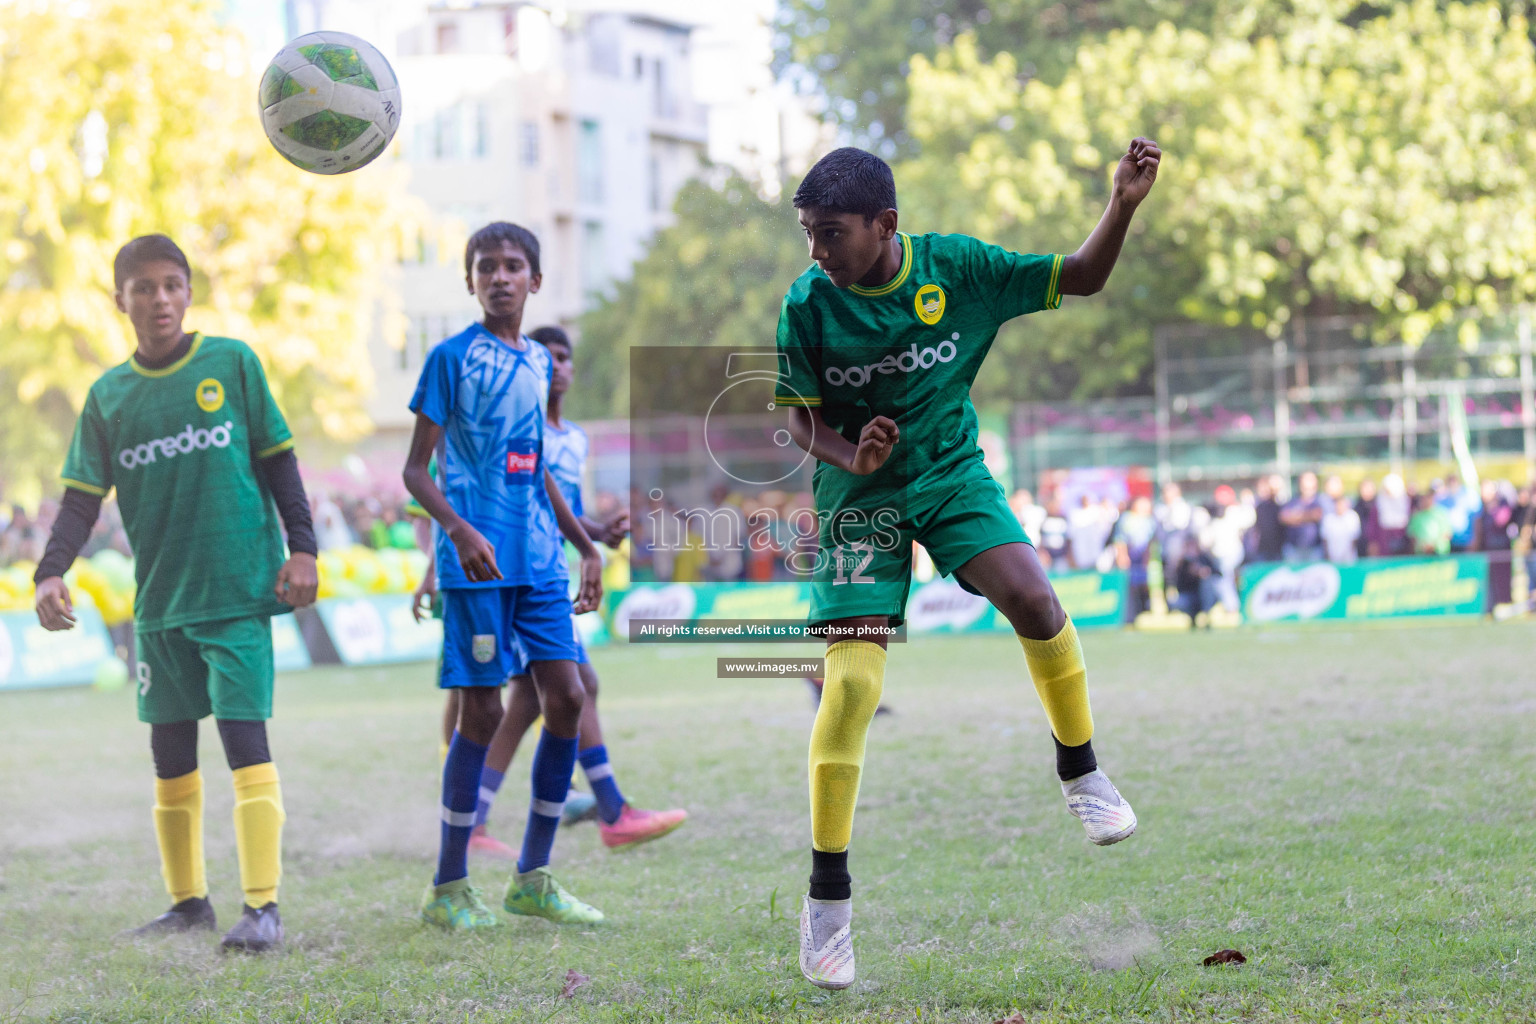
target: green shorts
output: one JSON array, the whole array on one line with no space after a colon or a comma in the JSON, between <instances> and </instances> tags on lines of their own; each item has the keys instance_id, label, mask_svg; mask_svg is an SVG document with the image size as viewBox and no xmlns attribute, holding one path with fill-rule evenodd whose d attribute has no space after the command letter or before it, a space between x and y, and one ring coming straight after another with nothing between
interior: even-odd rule
<instances>
[{"instance_id":1,"label":"green shorts","mask_svg":"<svg viewBox=\"0 0 1536 1024\"><path fill-rule=\"evenodd\" d=\"M820 518L818 557L813 575L809 625L815 626L843 618L887 615L891 626L901 625L911 583L912 545L915 540L927 550L940 574L949 576L978 553L1007 543L1030 543L998 483L990 477L972 479L967 474L945 498L923 510L901 517L891 509L869 514L850 509ZM963 588L976 592L962 581Z\"/></svg>"},{"instance_id":2,"label":"green shorts","mask_svg":"<svg viewBox=\"0 0 1536 1024\"><path fill-rule=\"evenodd\" d=\"M202 719L211 713L218 719L264 721L271 717L274 673L271 621L266 615L200 623L136 635L138 715L142 722L159 724Z\"/></svg>"}]
</instances>

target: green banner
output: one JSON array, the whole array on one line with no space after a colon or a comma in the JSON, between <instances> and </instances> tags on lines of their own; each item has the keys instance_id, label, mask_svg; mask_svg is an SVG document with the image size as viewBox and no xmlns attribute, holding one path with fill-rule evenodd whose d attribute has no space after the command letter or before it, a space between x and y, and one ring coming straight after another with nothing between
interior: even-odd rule
<instances>
[{"instance_id":1,"label":"green banner","mask_svg":"<svg viewBox=\"0 0 1536 1024\"><path fill-rule=\"evenodd\" d=\"M110 635L98 611L82 602L75 605L76 626L70 630L53 632L43 629L35 613L27 612L0 614L0 690L60 685L93 684L103 663L116 658Z\"/></svg>"},{"instance_id":2,"label":"green banner","mask_svg":"<svg viewBox=\"0 0 1536 1024\"><path fill-rule=\"evenodd\" d=\"M419 623L414 620L411 610L411 596L402 594L326 599L317 602L316 609L342 663L348 665L362 665L435 660L442 651L442 622L429 618Z\"/></svg>"},{"instance_id":3,"label":"green banner","mask_svg":"<svg viewBox=\"0 0 1536 1024\"><path fill-rule=\"evenodd\" d=\"M627 638L631 619L659 619L691 622L699 619L764 620L804 620L809 614L811 591L809 582L776 583L642 584L606 596L609 635L616 638ZM909 634L1011 631L1010 623L985 599L966 591L952 579L936 579L926 583L914 583L906 607L906 624ZM1069 573L1051 578L1063 606L1079 629L1121 625L1126 596L1126 575L1119 571L1104 574L1093 572Z\"/></svg>"},{"instance_id":4,"label":"green banner","mask_svg":"<svg viewBox=\"0 0 1536 1024\"><path fill-rule=\"evenodd\" d=\"M1013 630L1008 620L985 599L968 592L952 579L938 579L914 586L907 603L907 625L911 633L1009 632ZM1118 571L1107 573L1084 571L1051 576L1051 582L1063 607L1078 629L1121 626L1126 597L1126 574Z\"/></svg>"},{"instance_id":5,"label":"green banner","mask_svg":"<svg viewBox=\"0 0 1536 1024\"><path fill-rule=\"evenodd\" d=\"M1128 586L1128 573L1118 570L1105 573L1089 571L1067 573L1051 576L1051 582L1061 604L1078 629L1110 627L1118 627L1124 624Z\"/></svg>"},{"instance_id":6,"label":"green banner","mask_svg":"<svg viewBox=\"0 0 1536 1024\"><path fill-rule=\"evenodd\" d=\"M1242 603L1246 622L1379 619L1430 616L1480 615L1484 612L1487 589L1487 559L1480 555L1454 555L1443 557L1367 559L1352 565L1271 563L1248 566L1242 570Z\"/></svg>"},{"instance_id":7,"label":"green banner","mask_svg":"<svg viewBox=\"0 0 1536 1024\"><path fill-rule=\"evenodd\" d=\"M306 645L303 640L293 614L284 614L271 617L275 671L285 672L305 669L311 667L311 659Z\"/></svg>"}]
</instances>

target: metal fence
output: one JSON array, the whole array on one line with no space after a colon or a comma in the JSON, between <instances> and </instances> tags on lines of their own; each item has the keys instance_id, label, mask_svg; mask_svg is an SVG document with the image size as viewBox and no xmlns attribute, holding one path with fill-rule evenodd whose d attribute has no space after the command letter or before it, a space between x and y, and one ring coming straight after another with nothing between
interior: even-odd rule
<instances>
[{"instance_id":1,"label":"metal fence","mask_svg":"<svg viewBox=\"0 0 1536 1024\"><path fill-rule=\"evenodd\" d=\"M1018 403L1005 411L1014 484L1033 487L1048 471L1073 468L1139 466L1154 470L1159 482L1238 480L1275 472L1287 477L1305 467L1370 463L1399 473L1421 461L1452 462L1455 437L1460 432L1474 460L1521 463L1536 481L1536 374L1533 370L1533 310L1521 309L1500 317L1468 319L1433 333L1420 344L1375 344L1363 319L1333 318L1293 323L1278 340L1257 331L1179 325L1159 328L1155 335L1154 394L1087 401ZM592 442L588 491L625 495L629 486L628 422L614 420L585 423Z\"/></svg>"},{"instance_id":2,"label":"metal fence","mask_svg":"<svg viewBox=\"0 0 1536 1024\"><path fill-rule=\"evenodd\" d=\"M1155 335L1154 395L1083 402L1026 403L1015 407L1011 420L1012 446L1020 480L1030 481L1049 469L1119 465L1154 466L1159 482L1245 478L1327 464L1376 463L1398 472L1421 459L1449 463L1458 432L1477 460L1521 461L1536 475L1536 401L1531 310L1435 332L1420 344L1372 344L1365 321L1341 318L1293 324L1279 340L1254 332L1186 326L1160 328Z\"/></svg>"}]
</instances>

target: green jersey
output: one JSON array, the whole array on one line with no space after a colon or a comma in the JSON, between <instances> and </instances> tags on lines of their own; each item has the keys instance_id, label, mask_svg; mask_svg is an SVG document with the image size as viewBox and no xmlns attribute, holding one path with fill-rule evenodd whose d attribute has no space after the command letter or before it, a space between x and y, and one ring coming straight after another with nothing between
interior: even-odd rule
<instances>
[{"instance_id":1,"label":"green jersey","mask_svg":"<svg viewBox=\"0 0 1536 1024\"><path fill-rule=\"evenodd\" d=\"M268 388L262 365L250 348L236 339L196 335L187 354L165 369L145 369L134 359L107 371L91 386L62 473L64 485L104 497L115 486L126 533L135 557L137 588L134 610L137 630L148 633L203 622L292 611L272 593L284 555L274 501L257 471L257 460L293 447L291 433Z\"/></svg>"},{"instance_id":2,"label":"green jersey","mask_svg":"<svg viewBox=\"0 0 1536 1024\"><path fill-rule=\"evenodd\" d=\"M899 235L903 258L897 275L882 287L838 289L815 264L792 285L783 303L776 337L782 363L775 404L818 408L826 424L855 445L864 426L877 415L889 417L900 427L900 438L885 465L863 477L823 463L816 466L813 485L819 510L894 508L901 516L927 508L948 495L982 457L977 442L977 418L968 391L1001 325L1016 316L1059 306L1062 256L1017 254L964 235Z\"/></svg>"}]
</instances>

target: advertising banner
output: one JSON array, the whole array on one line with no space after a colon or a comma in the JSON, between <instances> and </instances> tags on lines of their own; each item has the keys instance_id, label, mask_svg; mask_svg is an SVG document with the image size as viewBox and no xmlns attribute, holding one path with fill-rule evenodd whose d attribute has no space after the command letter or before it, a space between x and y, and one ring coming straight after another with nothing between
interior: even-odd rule
<instances>
[{"instance_id":1,"label":"advertising banner","mask_svg":"<svg viewBox=\"0 0 1536 1024\"><path fill-rule=\"evenodd\" d=\"M1366 559L1352 565L1266 563L1243 568L1242 602L1245 622L1255 624L1280 621L1363 620L1424 616L1480 615L1484 610L1487 590L1487 561L1480 555L1456 555L1441 557Z\"/></svg>"},{"instance_id":2,"label":"advertising banner","mask_svg":"<svg viewBox=\"0 0 1536 1024\"><path fill-rule=\"evenodd\" d=\"M316 609L342 663L350 666L435 660L441 651L442 625L439 620L429 618L418 624L411 614L411 595L400 594L326 599L317 603Z\"/></svg>"},{"instance_id":3,"label":"advertising banner","mask_svg":"<svg viewBox=\"0 0 1536 1024\"><path fill-rule=\"evenodd\" d=\"M0 689L91 684L102 663L116 656L110 636L98 610L83 603L75 605L76 626L68 631L51 632L44 630L33 612L0 614Z\"/></svg>"},{"instance_id":4,"label":"advertising banner","mask_svg":"<svg viewBox=\"0 0 1536 1024\"><path fill-rule=\"evenodd\" d=\"M275 671L282 672L302 670L311 667L311 659L296 622L293 614L275 615L271 620L272 627Z\"/></svg>"},{"instance_id":5,"label":"advertising banner","mask_svg":"<svg viewBox=\"0 0 1536 1024\"><path fill-rule=\"evenodd\" d=\"M1103 573L1090 571L1072 572L1051 576L1051 582L1060 602L1078 630L1122 626L1126 607L1129 575L1121 569Z\"/></svg>"},{"instance_id":6,"label":"advertising banner","mask_svg":"<svg viewBox=\"0 0 1536 1024\"><path fill-rule=\"evenodd\" d=\"M628 637L630 620L804 620L810 609L810 584L805 582L776 583L644 584L607 595L610 612L609 634L614 638ZM985 599L969 593L952 579L936 579L926 583L914 583L906 608L906 625L909 633L1007 632L1012 626ZM1120 625L1125 605L1126 575L1118 571L1109 573L1081 572L1051 577L1065 610L1079 629Z\"/></svg>"}]
</instances>

